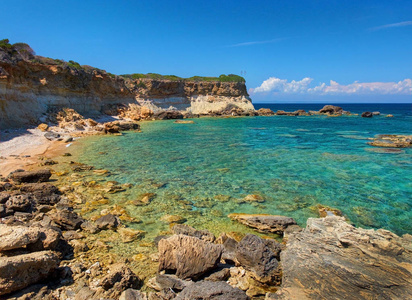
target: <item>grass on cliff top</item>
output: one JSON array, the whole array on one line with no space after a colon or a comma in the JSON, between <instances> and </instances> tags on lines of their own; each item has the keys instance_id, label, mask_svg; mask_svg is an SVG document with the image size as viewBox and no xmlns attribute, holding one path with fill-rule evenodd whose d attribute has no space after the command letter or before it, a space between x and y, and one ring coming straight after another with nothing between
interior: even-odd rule
<instances>
[{"instance_id":1,"label":"grass on cliff top","mask_svg":"<svg viewBox=\"0 0 412 300\"><path fill-rule=\"evenodd\" d=\"M229 74L227 75L223 74L218 77L192 76L194 77L184 78L173 75L163 75L155 73L149 73L145 74L139 73L135 73L133 74L129 74L119 75L125 78L134 79L155 79L160 80L183 81L193 81L197 82L204 81L213 82L211 81L224 82L245 82L245 79L243 77L233 74Z\"/></svg>"}]
</instances>

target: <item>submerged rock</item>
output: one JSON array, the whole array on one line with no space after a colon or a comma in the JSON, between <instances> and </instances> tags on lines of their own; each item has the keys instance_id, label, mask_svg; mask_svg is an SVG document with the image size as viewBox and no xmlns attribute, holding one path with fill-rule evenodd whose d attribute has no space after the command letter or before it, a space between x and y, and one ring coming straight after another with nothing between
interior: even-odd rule
<instances>
[{"instance_id":1,"label":"submerged rock","mask_svg":"<svg viewBox=\"0 0 412 300\"><path fill-rule=\"evenodd\" d=\"M401 148L412 147L412 135L394 135L385 134L383 135L379 135L370 142L367 144L377 147L384 147L397 148Z\"/></svg>"},{"instance_id":2,"label":"submerged rock","mask_svg":"<svg viewBox=\"0 0 412 300\"><path fill-rule=\"evenodd\" d=\"M176 276L183 279L189 278L193 279L197 279L208 271L215 269L220 260L223 249L223 245L218 245L207 242L194 237L183 235L175 235L166 239L161 239L158 244L159 254L159 271L176 271Z\"/></svg>"},{"instance_id":3,"label":"submerged rock","mask_svg":"<svg viewBox=\"0 0 412 300\"><path fill-rule=\"evenodd\" d=\"M341 217L330 216L320 219L308 219L306 228L300 232L292 234L289 238L285 250L281 252L281 258L283 270L282 288L271 299L403 299L410 299L412 295L412 246L410 240L398 236L386 230L367 230L350 225Z\"/></svg>"},{"instance_id":4,"label":"submerged rock","mask_svg":"<svg viewBox=\"0 0 412 300\"><path fill-rule=\"evenodd\" d=\"M59 261L58 257L54 252L48 251L44 251L40 252L37 252L9 257L0 257L0 295L7 294L24 288L48 277L53 270L58 266Z\"/></svg>"},{"instance_id":5,"label":"submerged rock","mask_svg":"<svg viewBox=\"0 0 412 300\"><path fill-rule=\"evenodd\" d=\"M296 225L296 221L292 218L284 216L275 215L257 214L253 214L235 213L233 214L229 214L228 217L233 220L235 220L243 224L253 228L260 232L267 232L271 233L282 234L285 229L290 225Z\"/></svg>"},{"instance_id":6,"label":"submerged rock","mask_svg":"<svg viewBox=\"0 0 412 300\"><path fill-rule=\"evenodd\" d=\"M191 300L195 299L212 300L231 300L229 299L245 300L249 299L245 292L237 288L235 288L224 282L201 281L193 284L183 290L175 299L178 300Z\"/></svg>"}]
</instances>

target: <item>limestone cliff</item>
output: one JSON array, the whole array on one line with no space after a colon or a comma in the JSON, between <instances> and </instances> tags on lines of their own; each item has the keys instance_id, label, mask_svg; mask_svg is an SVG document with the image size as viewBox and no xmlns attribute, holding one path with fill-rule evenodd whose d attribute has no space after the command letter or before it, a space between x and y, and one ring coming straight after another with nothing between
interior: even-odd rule
<instances>
[{"instance_id":1,"label":"limestone cliff","mask_svg":"<svg viewBox=\"0 0 412 300\"><path fill-rule=\"evenodd\" d=\"M176 109L189 114L207 114L224 110L229 104L244 111L254 111L244 82L237 82L199 81L153 79L147 78L135 79L123 78L89 66L81 66L77 63L72 61L67 62L34 55L30 47L25 44L12 44L0 43L0 128L16 127L31 124L38 124L48 112L60 109L65 107L72 108L84 115L96 115L108 110L106 108L115 105L128 105L134 103L141 106L146 106L155 112L167 109Z\"/></svg>"}]
</instances>

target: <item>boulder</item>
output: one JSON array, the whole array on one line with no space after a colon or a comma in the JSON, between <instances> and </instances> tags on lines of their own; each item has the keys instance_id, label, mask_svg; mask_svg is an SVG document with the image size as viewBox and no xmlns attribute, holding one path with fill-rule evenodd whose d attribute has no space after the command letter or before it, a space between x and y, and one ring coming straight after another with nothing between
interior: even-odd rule
<instances>
[{"instance_id":1,"label":"boulder","mask_svg":"<svg viewBox=\"0 0 412 300\"><path fill-rule=\"evenodd\" d=\"M30 251L54 250L55 250L59 243L62 237L61 233L58 229L50 227L39 227L41 228L36 228L40 231L40 236L38 240L34 243L27 245L27 249Z\"/></svg>"},{"instance_id":2,"label":"boulder","mask_svg":"<svg viewBox=\"0 0 412 300\"><path fill-rule=\"evenodd\" d=\"M386 230L368 230L355 227L347 223L343 217L329 216L325 218L316 219L312 218L308 219L306 228L289 236L285 250L280 253L283 270L282 287L276 294L276 298L270 299L412 299L412 246L411 239L407 239L406 235L402 238Z\"/></svg>"},{"instance_id":3,"label":"boulder","mask_svg":"<svg viewBox=\"0 0 412 300\"><path fill-rule=\"evenodd\" d=\"M373 113L371 112L364 112L360 115L362 116L360 117L369 118L373 117Z\"/></svg>"},{"instance_id":4,"label":"boulder","mask_svg":"<svg viewBox=\"0 0 412 300\"><path fill-rule=\"evenodd\" d=\"M10 179L19 184L24 183L28 183L43 182L48 181L51 176L51 171L47 169L42 169L44 170L30 171L12 172L9 176Z\"/></svg>"},{"instance_id":5,"label":"boulder","mask_svg":"<svg viewBox=\"0 0 412 300\"><path fill-rule=\"evenodd\" d=\"M111 296L116 298L119 297L122 292L130 288L137 289L141 287L142 283L140 279L136 274L131 271L131 269L124 264L118 263L120 264L115 264L111 266L109 270L109 274L104 277L101 281L101 286L105 291L111 290Z\"/></svg>"},{"instance_id":6,"label":"boulder","mask_svg":"<svg viewBox=\"0 0 412 300\"><path fill-rule=\"evenodd\" d=\"M341 114L343 113L343 109L341 107L330 105L326 105L321 109L320 108L319 113L324 114L331 114L329 115Z\"/></svg>"},{"instance_id":7,"label":"boulder","mask_svg":"<svg viewBox=\"0 0 412 300\"><path fill-rule=\"evenodd\" d=\"M224 282L203 281L199 281L191 285L183 290L175 299L178 300L191 300L195 299L212 300L230 300L234 299L241 300L245 300L249 299L245 292L237 288L235 288Z\"/></svg>"},{"instance_id":8,"label":"boulder","mask_svg":"<svg viewBox=\"0 0 412 300\"><path fill-rule=\"evenodd\" d=\"M172 231L175 234L181 234L199 238L199 239L210 242L214 242L215 238L213 234L206 230L197 230L194 228L190 226L182 224L177 224L173 226Z\"/></svg>"},{"instance_id":9,"label":"boulder","mask_svg":"<svg viewBox=\"0 0 412 300\"><path fill-rule=\"evenodd\" d=\"M123 291L119 298L119 300L146 300L148 299L145 293L140 292L139 290L133 289L128 289L124 291Z\"/></svg>"},{"instance_id":10,"label":"boulder","mask_svg":"<svg viewBox=\"0 0 412 300\"><path fill-rule=\"evenodd\" d=\"M29 211L32 205L31 198L27 195L16 195L10 197L5 204L6 207L11 210L21 212L25 212Z\"/></svg>"},{"instance_id":11,"label":"boulder","mask_svg":"<svg viewBox=\"0 0 412 300\"><path fill-rule=\"evenodd\" d=\"M46 132L44 135L45 138L51 141L55 141L61 138L60 134L56 133L57 132L53 132L49 131L51 132Z\"/></svg>"},{"instance_id":12,"label":"boulder","mask_svg":"<svg viewBox=\"0 0 412 300\"><path fill-rule=\"evenodd\" d=\"M53 251L43 251L20 255L10 257L0 257L0 295L7 294L24 288L47 278L51 273L58 266L59 262L58 256Z\"/></svg>"},{"instance_id":13,"label":"boulder","mask_svg":"<svg viewBox=\"0 0 412 300\"><path fill-rule=\"evenodd\" d=\"M235 213L233 214L229 214L228 217L241 223L248 226L253 228L260 232L267 232L271 233L282 234L285 229L290 225L296 225L296 221L292 218L284 216L275 215L257 214L253 214Z\"/></svg>"},{"instance_id":14,"label":"boulder","mask_svg":"<svg viewBox=\"0 0 412 300\"><path fill-rule=\"evenodd\" d=\"M35 243L40 237L41 233L39 229L25 226L13 226L2 224L0 224L0 251L4 251L8 250L17 249L24 247L29 244Z\"/></svg>"},{"instance_id":15,"label":"boulder","mask_svg":"<svg viewBox=\"0 0 412 300\"><path fill-rule=\"evenodd\" d=\"M239 242L236 248L236 259L246 270L251 271L254 278L260 282L265 283L275 283L276 278L280 279L279 263L274 252L271 250L271 245L261 238L252 234L248 234Z\"/></svg>"},{"instance_id":16,"label":"boulder","mask_svg":"<svg viewBox=\"0 0 412 300\"><path fill-rule=\"evenodd\" d=\"M190 278L196 280L206 273L216 268L220 260L223 249L223 246L210 243L202 240L198 238L184 235L173 235L172 237L165 239L161 239L158 244L159 254L159 271L175 271L178 277L184 279Z\"/></svg>"},{"instance_id":17,"label":"boulder","mask_svg":"<svg viewBox=\"0 0 412 300\"><path fill-rule=\"evenodd\" d=\"M81 217L78 216L78 214L68 209L58 209L56 213L50 214L50 218L63 230L75 230L79 229L81 225L84 221Z\"/></svg>"},{"instance_id":18,"label":"boulder","mask_svg":"<svg viewBox=\"0 0 412 300\"><path fill-rule=\"evenodd\" d=\"M179 278L175 275L163 274L158 274L156 277L156 282L157 286L161 289L171 289L176 292L182 291L184 289L194 283L190 280L183 280Z\"/></svg>"},{"instance_id":19,"label":"boulder","mask_svg":"<svg viewBox=\"0 0 412 300\"><path fill-rule=\"evenodd\" d=\"M109 229L113 229L117 228L120 223L119 219L115 216L112 214L108 214L101 217L95 221L95 224L98 229L103 230Z\"/></svg>"}]
</instances>

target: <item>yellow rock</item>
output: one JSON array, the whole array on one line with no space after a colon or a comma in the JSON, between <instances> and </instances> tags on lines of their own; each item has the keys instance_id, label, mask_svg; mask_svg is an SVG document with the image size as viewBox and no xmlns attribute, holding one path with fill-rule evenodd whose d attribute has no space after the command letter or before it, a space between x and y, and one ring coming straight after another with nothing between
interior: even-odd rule
<instances>
[{"instance_id":1,"label":"yellow rock","mask_svg":"<svg viewBox=\"0 0 412 300\"><path fill-rule=\"evenodd\" d=\"M171 224L175 223L176 224L180 224L186 222L186 219L180 216L176 215L164 215L160 220L168 223Z\"/></svg>"},{"instance_id":2,"label":"yellow rock","mask_svg":"<svg viewBox=\"0 0 412 300\"><path fill-rule=\"evenodd\" d=\"M47 124L43 123L39 125L38 126L37 128L44 132L48 130L49 126Z\"/></svg>"},{"instance_id":3,"label":"yellow rock","mask_svg":"<svg viewBox=\"0 0 412 300\"><path fill-rule=\"evenodd\" d=\"M120 228L117 230L121 237L123 243L126 243L131 242L135 240L144 236L145 232L140 230L135 230L128 228Z\"/></svg>"},{"instance_id":4,"label":"yellow rock","mask_svg":"<svg viewBox=\"0 0 412 300\"><path fill-rule=\"evenodd\" d=\"M141 253L137 254L132 257L134 259L132 260L139 261L146 260L148 258L145 254Z\"/></svg>"}]
</instances>

